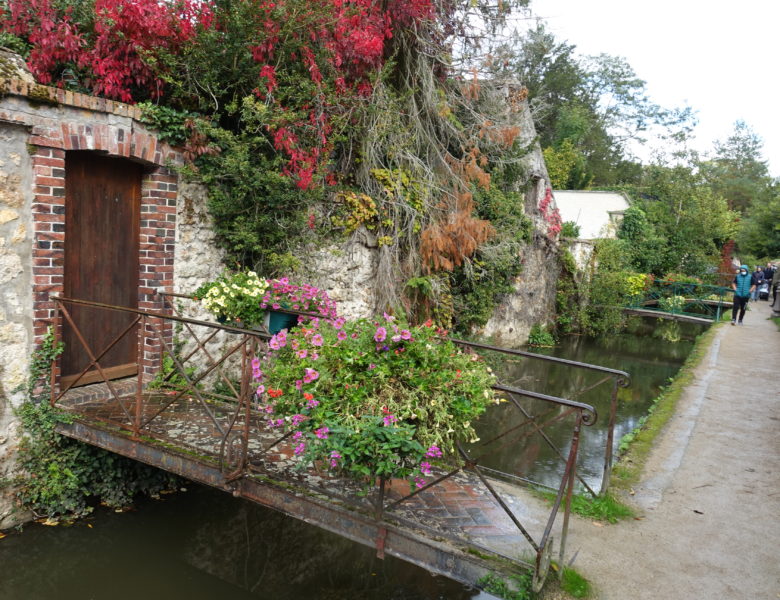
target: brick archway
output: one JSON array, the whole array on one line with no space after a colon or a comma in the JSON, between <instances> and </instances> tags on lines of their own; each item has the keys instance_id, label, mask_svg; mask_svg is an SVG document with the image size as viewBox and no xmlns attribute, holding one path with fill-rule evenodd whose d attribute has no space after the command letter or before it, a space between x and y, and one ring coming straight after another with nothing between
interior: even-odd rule
<instances>
[{"instance_id":1,"label":"brick archway","mask_svg":"<svg viewBox=\"0 0 780 600\"><path fill-rule=\"evenodd\" d=\"M139 122L140 112L136 107L46 87L58 106L59 118L30 117L30 112L20 113L16 121L32 127L28 145L33 167L32 223L34 228L32 253L33 293L33 329L35 345L39 344L54 316L54 305L49 296L63 294L65 237L65 160L67 152L89 150L108 156L131 159L144 167L141 192L138 289L138 308L146 310L162 310L156 291L173 291L174 254L178 176L165 165L181 162L181 157L177 151L161 141ZM145 373L153 373L159 363L161 353L156 344L149 344L144 350L143 368ZM28 96L34 86L15 81L9 92L18 96Z\"/></svg>"}]
</instances>

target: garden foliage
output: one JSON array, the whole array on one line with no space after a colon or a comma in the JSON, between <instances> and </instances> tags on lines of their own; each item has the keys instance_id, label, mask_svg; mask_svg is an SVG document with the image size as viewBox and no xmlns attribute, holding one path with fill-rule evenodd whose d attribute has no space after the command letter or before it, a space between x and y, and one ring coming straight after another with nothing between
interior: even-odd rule
<instances>
[{"instance_id":1,"label":"garden foliage","mask_svg":"<svg viewBox=\"0 0 780 600\"><path fill-rule=\"evenodd\" d=\"M216 233L231 262L272 276L296 268L295 251L313 235L350 235L362 225L373 233L380 248L378 309L401 305L404 280L469 264L477 251L494 238L495 226L477 214L474 190L490 188L491 171L517 164L519 129L514 115L525 99L522 90L496 89L465 73L454 62L453 48L458 47L458 58L476 60L478 37L469 32L496 31L512 11L527 4L527 0L494 3L486 0L187 0L173 3L145 0L10 0L2 7L2 34L28 51L28 62L40 82L144 105L145 118L173 143L181 144L190 163L184 171L208 185L210 211L215 220ZM499 267L494 278L506 278Z\"/></svg>"}]
</instances>

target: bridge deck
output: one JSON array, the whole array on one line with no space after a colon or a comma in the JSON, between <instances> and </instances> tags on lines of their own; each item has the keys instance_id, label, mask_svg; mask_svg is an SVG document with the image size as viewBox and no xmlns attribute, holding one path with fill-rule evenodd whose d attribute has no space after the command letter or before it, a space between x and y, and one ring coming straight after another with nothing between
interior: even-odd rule
<instances>
[{"instance_id":1,"label":"bridge deck","mask_svg":"<svg viewBox=\"0 0 780 600\"><path fill-rule=\"evenodd\" d=\"M223 436L215 423L227 423L235 417L235 406L211 402L212 420L193 399L182 398L166 408L172 397L164 392L144 392L143 419L153 417L138 440L128 431L136 400L131 394L112 399L103 394L84 395L71 391L57 405L78 416L74 423L59 425L61 433L251 500L329 530L360 543L376 548L380 556L385 552L464 583L474 584L489 571L510 573L534 567L536 552L532 540L541 540L551 509L519 487L494 480L488 481L529 535L525 536L474 471L461 471L395 506L385 509L378 519L376 486L367 495L361 485L351 480L329 476L326 472L299 469L292 444L278 441L280 433L265 426L260 414L254 411L249 422L250 433L245 465L231 464L243 455L240 448L223 453ZM410 493L405 481L392 481L385 492L385 508ZM555 536L560 536L560 524L555 523ZM441 468L434 476L444 475Z\"/></svg>"}]
</instances>

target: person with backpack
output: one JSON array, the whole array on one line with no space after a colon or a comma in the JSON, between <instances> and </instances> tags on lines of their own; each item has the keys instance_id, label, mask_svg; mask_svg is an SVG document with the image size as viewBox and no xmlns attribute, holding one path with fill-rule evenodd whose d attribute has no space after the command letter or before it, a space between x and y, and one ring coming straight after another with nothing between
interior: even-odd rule
<instances>
[{"instance_id":1,"label":"person with backpack","mask_svg":"<svg viewBox=\"0 0 780 600\"><path fill-rule=\"evenodd\" d=\"M734 291L732 318L731 325L737 325L735 324L743 325L743 320L749 299L756 287L754 283L754 277L749 271L748 266L743 264L734 279L731 286Z\"/></svg>"}]
</instances>

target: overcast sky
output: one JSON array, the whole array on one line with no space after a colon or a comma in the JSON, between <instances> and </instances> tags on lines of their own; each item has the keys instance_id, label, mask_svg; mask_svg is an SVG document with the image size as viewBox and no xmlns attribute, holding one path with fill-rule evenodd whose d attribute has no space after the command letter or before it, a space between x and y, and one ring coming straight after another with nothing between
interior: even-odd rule
<instances>
[{"instance_id":1,"label":"overcast sky","mask_svg":"<svg viewBox=\"0 0 780 600\"><path fill-rule=\"evenodd\" d=\"M780 175L780 0L532 0L532 10L545 21L558 40L575 44L579 54L607 54L625 57L640 78L646 81L651 98L664 107L689 106L696 110L699 123L693 147L701 151L711 151L714 140L726 140L736 120L744 120L764 142L763 155L773 176Z\"/></svg>"}]
</instances>

